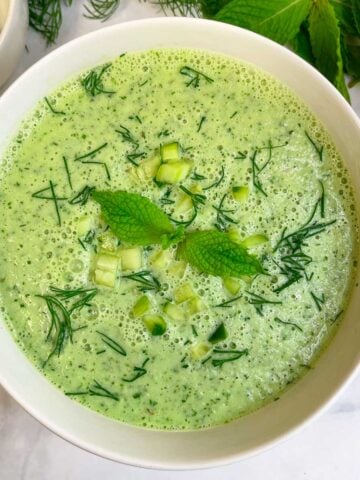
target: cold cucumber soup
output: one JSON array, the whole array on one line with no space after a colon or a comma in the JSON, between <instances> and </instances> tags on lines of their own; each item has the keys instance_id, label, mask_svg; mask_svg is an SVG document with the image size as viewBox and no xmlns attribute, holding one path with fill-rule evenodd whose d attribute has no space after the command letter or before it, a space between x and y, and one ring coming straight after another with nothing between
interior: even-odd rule
<instances>
[{"instance_id":1,"label":"cold cucumber soup","mask_svg":"<svg viewBox=\"0 0 360 480\"><path fill-rule=\"evenodd\" d=\"M349 177L335 147L320 122L288 88L256 67L227 57L198 50L164 49L123 55L74 78L44 98L24 122L4 155L0 181L1 234L0 251L0 307L16 341L40 371L69 397L98 412L126 423L150 428L174 430L198 429L226 423L279 398L281 394L311 368L335 331L346 306L354 272L357 240L354 203Z\"/></svg>"}]
</instances>

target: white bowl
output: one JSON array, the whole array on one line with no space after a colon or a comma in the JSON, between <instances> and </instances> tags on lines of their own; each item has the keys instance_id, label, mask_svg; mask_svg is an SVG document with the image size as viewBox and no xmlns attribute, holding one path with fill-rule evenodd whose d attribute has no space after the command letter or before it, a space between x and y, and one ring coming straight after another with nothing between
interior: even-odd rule
<instances>
[{"instance_id":1,"label":"white bowl","mask_svg":"<svg viewBox=\"0 0 360 480\"><path fill-rule=\"evenodd\" d=\"M28 8L26 0L0 0L0 87L6 82L14 70L20 58L24 51L25 41L28 25Z\"/></svg>"},{"instance_id":2,"label":"white bowl","mask_svg":"<svg viewBox=\"0 0 360 480\"><path fill-rule=\"evenodd\" d=\"M350 379L354 375L360 360L360 295L358 285L354 290L346 314L334 339L317 363L315 368L286 392L279 400L249 415L223 426L201 431L187 432L151 431L119 423L85 408L71 400L54 387L33 367L13 340L4 323L0 323L0 380L9 393L28 411L51 430L77 445L107 458L135 465L156 468L180 469L206 467L228 463L259 452L293 432L320 412ZM349 168L355 187L359 206L360 178L360 125L357 117L338 92L317 71L286 49L256 34L231 26L204 20L177 18L162 18L125 23L100 30L75 40L54 51L31 68L9 88L0 100L0 118L7 118L0 131L0 157L9 139L15 132L21 120L38 101L71 76L82 70L112 59L122 52L161 47L181 47L200 48L223 53L252 63L271 73L294 90L326 126Z\"/></svg>"}]
</instances>

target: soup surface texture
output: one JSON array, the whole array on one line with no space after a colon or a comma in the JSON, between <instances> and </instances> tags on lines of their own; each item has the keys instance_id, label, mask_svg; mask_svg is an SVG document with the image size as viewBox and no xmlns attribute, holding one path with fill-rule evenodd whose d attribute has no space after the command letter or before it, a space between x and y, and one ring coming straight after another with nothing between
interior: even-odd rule
<instances>
[{"instance_id":1,"label":"soup surface texture","mask_svg":"<svg viewBox=\"0 0 360 480\"><path fill-rule=\"evenodd\" d=\"M0 305L13 335L25 353L50 381L72 398L101 413L127 423L158 429L197 429L225 423L277 399L288 386L308 371L331 337L345 308L353 274L356 239L353 198L347 173L329 135L305 105L283 85L257 68L230 58L196 50L169 49L127 54L69 81L40 102L22 126L3 157L0 181L1 236L0 249ZM163 251L160 245L136 246L115 237L101 215L101 208L92 196L94 190L135 192L148 198L172 219L174 226L183 225L187 231L210 230L226 232L260 261L264 273L238 278L203 274L176 256L176 244Z\"/></svg>"}]
</instances>

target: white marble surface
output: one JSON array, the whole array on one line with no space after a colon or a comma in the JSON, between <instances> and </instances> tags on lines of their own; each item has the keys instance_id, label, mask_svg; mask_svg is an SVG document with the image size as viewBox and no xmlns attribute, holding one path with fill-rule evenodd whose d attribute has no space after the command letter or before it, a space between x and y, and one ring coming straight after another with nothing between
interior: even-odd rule
<instances>
[{"instance_id":1,"label":"white marble surface","mask_svg":"<svg viewBox=\"0 0 360 480\"><path fill-rule=\"evenodd\" d=\"M271 450L252 458L226 467L195 472L173 472L145 470L114 463L86 452L66 442L46 429L28 414L0 387L0 480L113 480L117 479L160 480L220 479L271 480L360 480L360 374L341 395L328 411L295 436ZM82 16L82 2L76 0L74 7L65 11L63 27L57 46L73 38L103 26L100 22L85 20ZM122 0L121 6L116 14L107 24L133 19L159 15L156 7L133 0ZM9 84L33 63L53 48L46 48L42 39L33 32L29 32L27 44L30 53L24 52L23 58ZM360 85L352 90L353 108L360 115Z\"/></svg>"}]
</instances>

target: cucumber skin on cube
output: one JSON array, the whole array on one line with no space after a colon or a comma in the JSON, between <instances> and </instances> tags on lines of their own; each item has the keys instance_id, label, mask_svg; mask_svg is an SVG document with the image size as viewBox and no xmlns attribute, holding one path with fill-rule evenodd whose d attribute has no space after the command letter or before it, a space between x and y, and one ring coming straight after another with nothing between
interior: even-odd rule
<instances>
[{"instance_id":1,"label":"cucumber skin on cube","mask_svg":"<svg viewBox=\"0 0 360 480\"><path fill-rule=\"evenodd\" d=\"M141 296L134 305L131 311L133 317L140 317L150 310L151 306L151 303L149 299L146 295Z\"/></svg>"},{"instance_id":2,"label":"cucumber skin on cube","mask_svg":"<svg viewBox=\"0 0 360 480\"><path fill-rule=\"evenodd\" d=\"M210 336L209 336L208 340L211 344L215 344L220 342L226 339L228 335L227 331L223 322L222 321Z\"/></svg>"},{"instance_id":3,"label":"cucumber skin on cube","mask_svg":"<svg viewBox=\"0 0 360 480\"><path fill-rule=\"evenodd\" d=\"M178 183L184 180L188 176L190 172L192 167L192 163L187 160L180 160L169 163L165 163L161 164L156 174L156 180L162 183L173 184Z\"/></svg>"},{"instance_id":4,"label":"cucumber skin on cube","mask_svg":"<svg viewBox=\"0 0 360 480\"><path fill-rule=\"evenodd\" d=\"M121 260L121 265L123 270L132 270L134 271L140 269L142 265L142 249L139 247L120 249L118 253Z\"/></svg>"},{"instance_id":5,"label":"cucumber skin on cube","mask_svg":"<svg viewBox=\"0 0 360 480\"><path fill-rule=\"evenodd\" d=\"M145 315L143 318L144 323L146 327L152 336L160 336L164 334L167 328L167 326L165 321L162 316L156 315Z\"/></svg>"},{"instance_id":6,"label":"cucumber skin on cube","mask_svg":"<svg viewBox=\"0 0 360 480\"><path fill-rule=\"evenodd\" d=\"M236 295L239 291L241 287L241 282L236 278L228 277L223 279L223 284L226 290L233 295Z\"/></svg>"},{"instance_id":7,"label":"cucumber skin on cube","mask_svg":"<svg viewBox=\"0 0 360 480\"><path fill-rule=\"evenodd\" d=\"M232 193L233 199L239 202L244 202L248 199L249 193L249 187L247 186L234 186L232 189Z\"/></svg>"},{"instance_id":8,"label":"cucumber skin on cube","mask_svg":"<svg viewBox=\"0 0 360 480\"><path fill-rule=\"evenodd\" d=\"M154 177L161 163L161 158L159 154L155 154L154 156L149 159L145 160L141 162L138 168L139 169L143 172L145 177L150 179Z\"/></svg>"},{"instance_id":9,"label":"cucumber skin on cube","mask_svg":"<svg viewBox=\"0 0 360 480\"><path fill-rule=\"evenodd\" d=\"M170 161L175 161L180 159L180 147L178 142L173 142L167 144L161 145L160 149L160 153L162 162L166 163Z\"/></svg>"}]
</instances>

